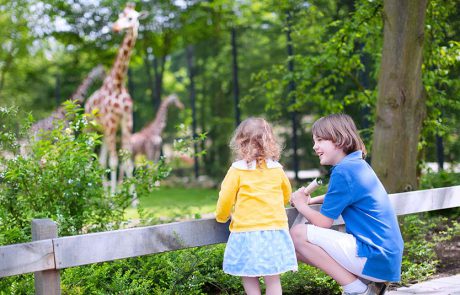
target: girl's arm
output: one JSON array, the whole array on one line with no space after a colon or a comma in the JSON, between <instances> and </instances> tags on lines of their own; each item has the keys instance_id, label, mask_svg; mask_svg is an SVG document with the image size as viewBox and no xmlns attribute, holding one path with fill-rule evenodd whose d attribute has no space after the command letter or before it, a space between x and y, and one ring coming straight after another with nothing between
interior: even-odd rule
<instances>
[{"instance_id":1,"label":"girl's arm","mask_svg":"<svg viewBox=\"0 0 460 295\"><path fill-rule=\"evenodd\" d=\"M216 208L215 214L217 222L223 223L227 222L230 217L233 206L235 202L239 187L239 180L237 174L231 167L221 185L221 189L219 193L219 198L217 203Z\"/></svg>"},{"instance_id":2,"label":"girl's arm","mask_svg":"<svg viewBox=\"0 0 460 295\"><path fill-rule=\"evenodd\" d=\"M289 203L292 192L292 188L289 180L283 170L282 177L282 185L281 185L283 193L284 203L285 204Z\"/></svg>"}]
</instances>

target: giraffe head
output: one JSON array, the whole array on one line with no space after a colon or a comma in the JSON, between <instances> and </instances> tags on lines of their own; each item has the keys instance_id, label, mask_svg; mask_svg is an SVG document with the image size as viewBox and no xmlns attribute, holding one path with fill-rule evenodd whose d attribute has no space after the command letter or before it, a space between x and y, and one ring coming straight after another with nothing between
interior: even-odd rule
<instances>
[{"instance_id":1,"label":"giraffe head","mask_svg":"<svg viewBox=\"0 0 460 295\"><path fill-rule=\"evenodd\" d=\"M143 11L138 13L135 9L135 4L133 3L128 3L124 9L122 13L120 13L118 18L115 22L112 27L115 32L118 32L127 29L132 29L137 31L137 30L139 26L139 20L145 18L148 14L148 12Z\"/></svg>"},{"instance_id":2,"label":"giraffe head","mask_svg":"<svg viewBox=\"0 0 460 295\"><path fill-rule=\"evenodd\" d=\"M182 109L184 108L184 106L177 95L176 94L172 94L167 97L166 97L165 101L168 105L174 103L174 104L177 108Z\"/></svg>"}]
</instances>

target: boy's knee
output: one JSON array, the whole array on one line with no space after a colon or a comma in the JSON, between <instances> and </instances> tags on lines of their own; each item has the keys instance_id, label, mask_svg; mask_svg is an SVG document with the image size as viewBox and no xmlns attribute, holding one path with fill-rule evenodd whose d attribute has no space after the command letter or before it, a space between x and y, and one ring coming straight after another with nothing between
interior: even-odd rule
<instances>
[{"instance_id":1,"label":"boy's knee","mask_svg":"<svg viewBox=\"0 0 460 295\"><path fill-rule=\"evenodd\" d=\"M303 224L299 224L294 226L290 229L290 234L294 244L299 242L303 242L307 241L307 226Z\"/></svg>"}]
</instances>

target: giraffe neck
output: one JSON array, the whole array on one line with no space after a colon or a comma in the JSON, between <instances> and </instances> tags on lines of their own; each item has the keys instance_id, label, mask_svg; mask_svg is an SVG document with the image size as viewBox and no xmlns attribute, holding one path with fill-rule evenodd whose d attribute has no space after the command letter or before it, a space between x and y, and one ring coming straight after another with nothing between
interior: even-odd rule
<instances>
[{"instance_id":1,"label":"giraffe neck","mask_svg":"<svg viewBox=\"0 0 460 295\"><path fill-rule=\"evenodd\" d=\"M103 67L100 65L93 69L83 81L77 89L72 95L70 99L73 101L77 102L78 104L82 104L85 97L89 88L97 77L102 79L105 73Z\"/></svg>"},{"instance_id":2,"label":"giraffe neck","mask_svg":"<svg viewBox=\"0 0 460 295\"><path fill-rule=\"evenodd\" d=\"M124 78L126 75L130 59L131 54L137 37L137 29L131 29L127 31L121 46L118 51L117 57L114 64L109 76L105 81L105 83L109 82L116 88L120 89L123 85Z\"/></svg>"},{"instance_id":3,"label":"giraffe neck","mask_svg":"<svg viewBox=\"0 0 460 295\"><path fill-rule=\"evenodd\" d=\"M171 102L166 100L161 103L161 104L156 114L154 121L150 124L149 129L150 136L151 135L160 135L165 127L166 126L167 114L168 108L171 103Z\"/></svg>"}]
</instances>

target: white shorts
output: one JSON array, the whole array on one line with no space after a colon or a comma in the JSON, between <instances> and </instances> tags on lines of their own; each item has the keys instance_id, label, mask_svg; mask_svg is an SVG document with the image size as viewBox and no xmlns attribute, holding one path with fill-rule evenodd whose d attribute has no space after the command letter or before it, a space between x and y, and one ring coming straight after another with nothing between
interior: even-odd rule
<instances>
[{"instance_id":1,"label":"white shorts","mask_svg":"<svg viewBox=\"0 0 460 295\"><path fill-rule=\"evenodd\" d=\"M357 247L356 238L350 234L315 226L311 224L307 224L307 237L308 241L320 247L328 253L333 259L350 272L361 278L371 281L378 282L384 282L384 280L379 279L362 274L367 258L357 256Z\"/></svg>"}]
</instances>

